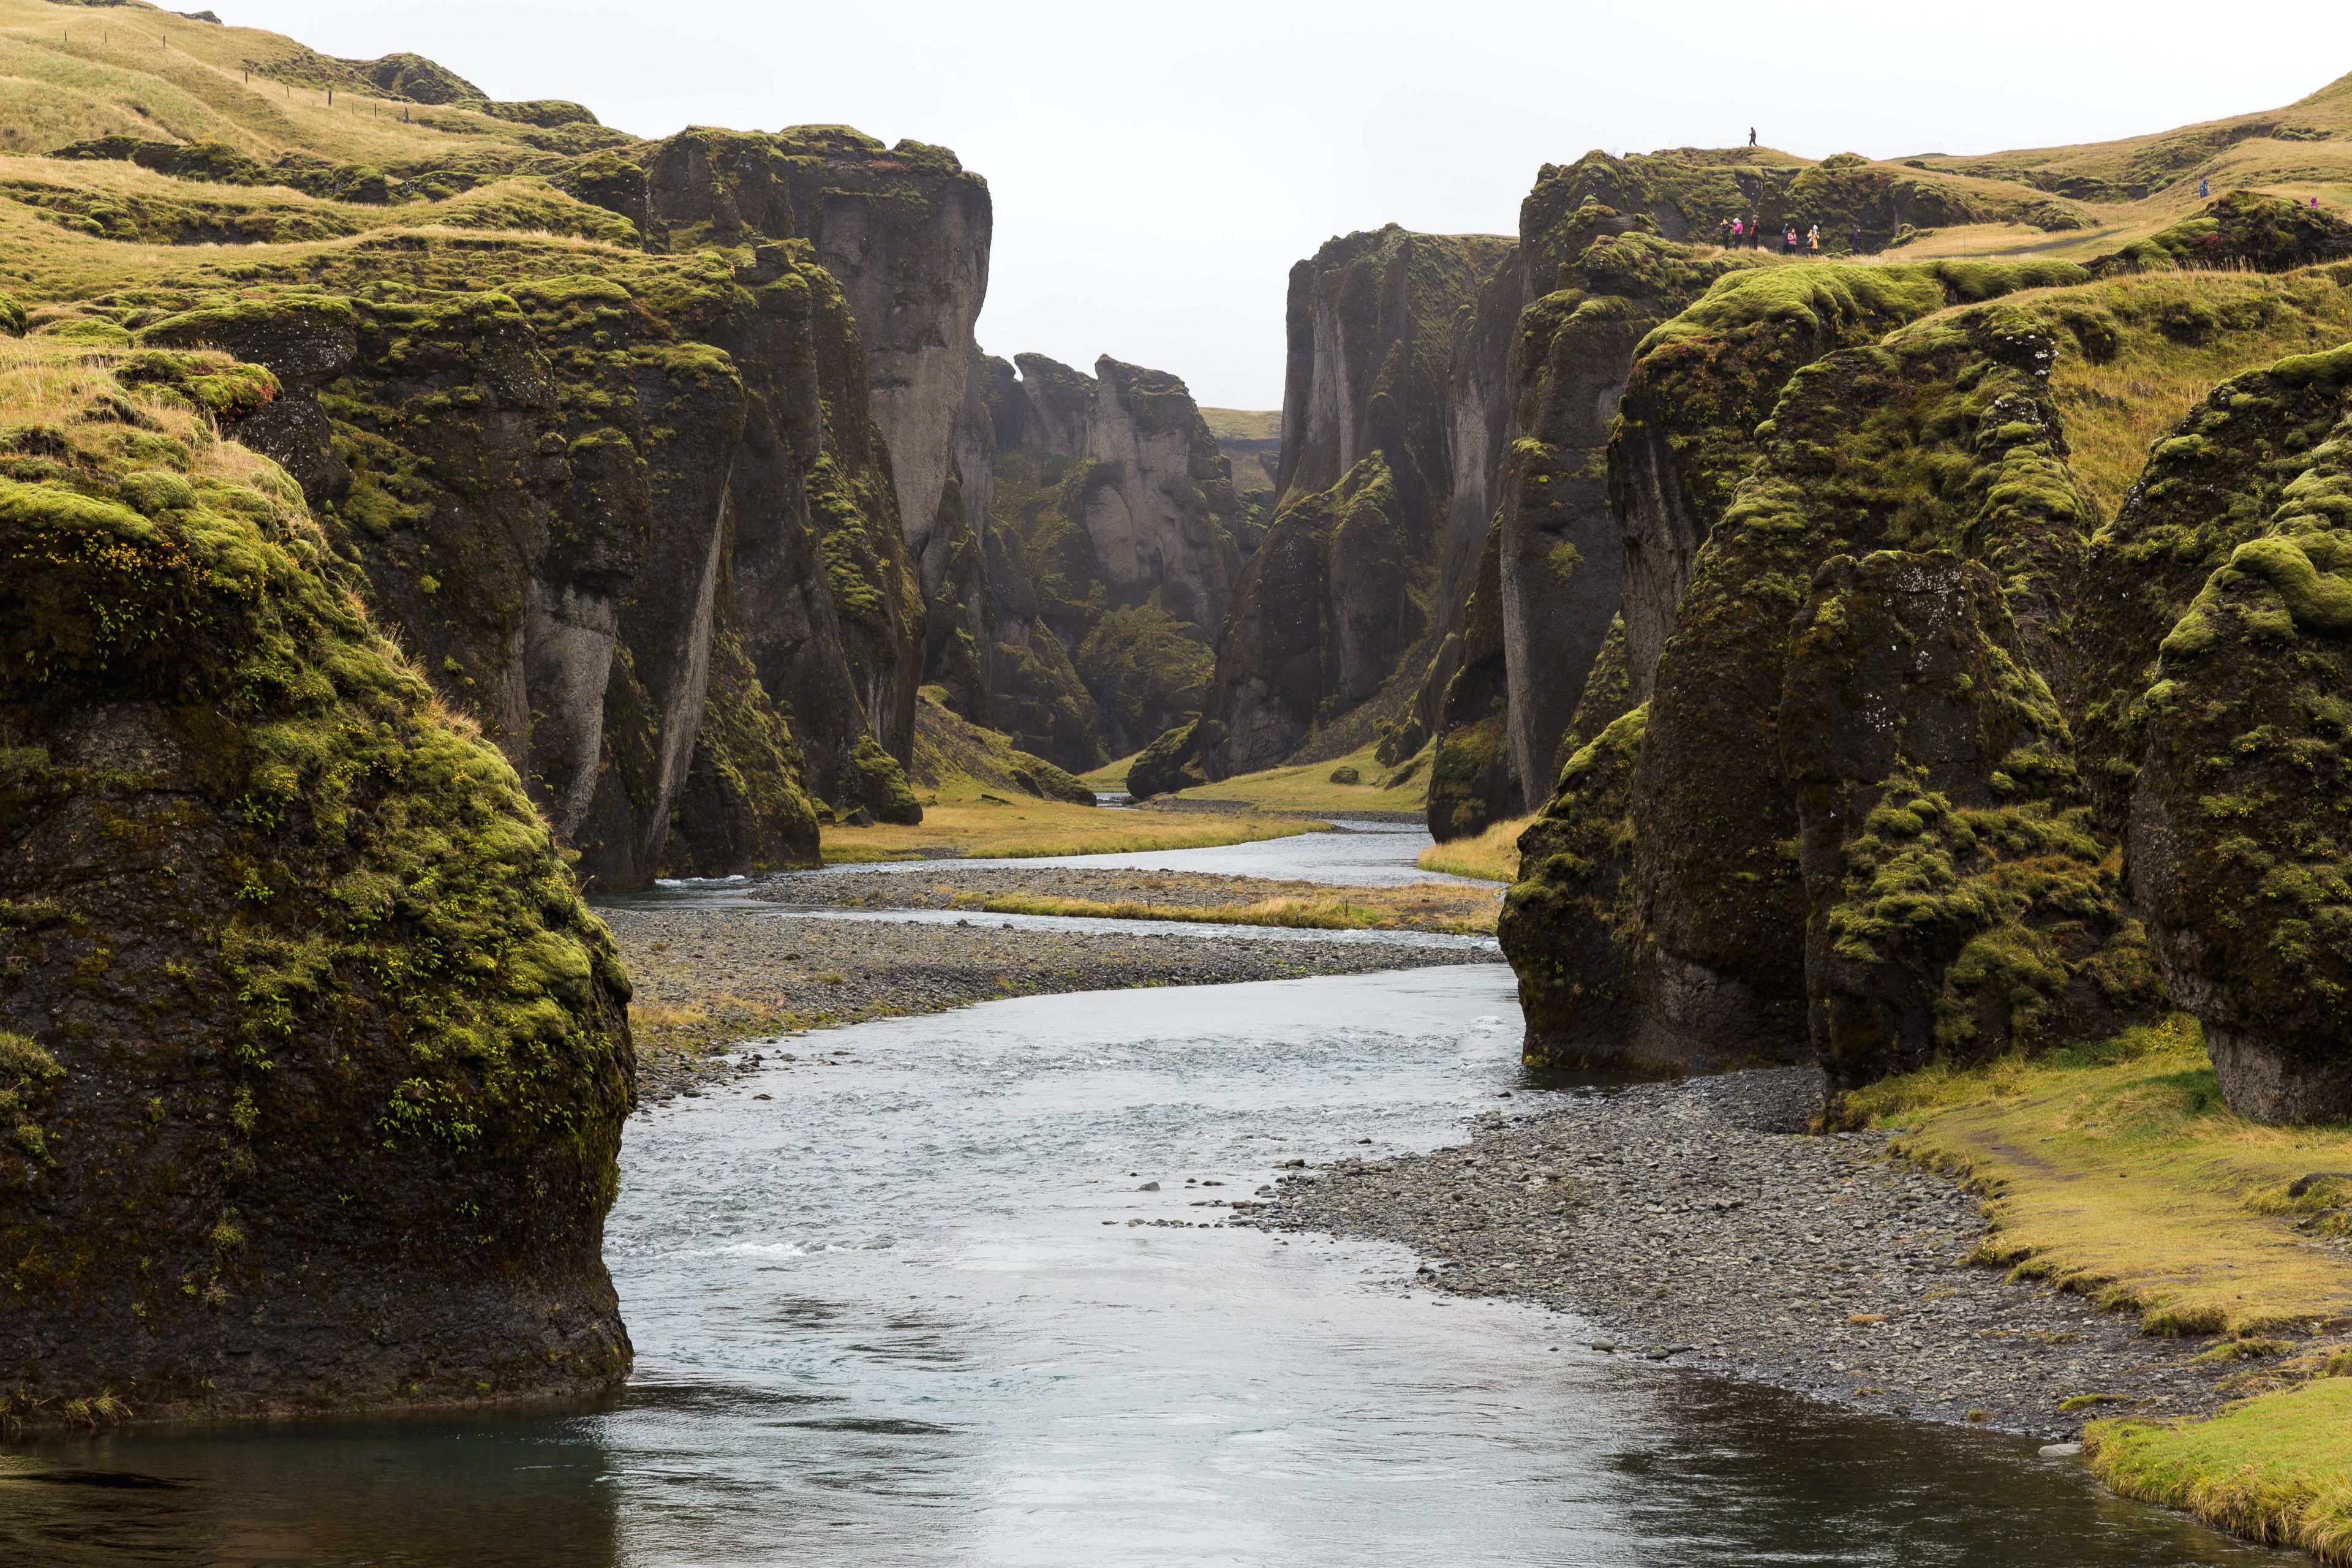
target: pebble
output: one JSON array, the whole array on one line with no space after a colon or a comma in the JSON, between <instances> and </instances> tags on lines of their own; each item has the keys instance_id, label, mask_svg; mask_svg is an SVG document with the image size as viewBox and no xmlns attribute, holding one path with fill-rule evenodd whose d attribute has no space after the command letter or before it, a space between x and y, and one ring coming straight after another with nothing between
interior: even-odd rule
<instances>
[{"instance_id":1,"label":"pebble","mask_svg":"<svg viewBox=\"0 0 2352 1568\"><path fill-rule=\"evenodd\" d=\"M1392 1161L1356 1158L1284 1178L1264 1207L1236 1214L1233 1223L1373 1237L1404 1243L1442 1268L1422 1274L1425 1289L1534 1301L1582 1318L1591 1348L1709 1369L1873 1410L2073 1441L2087 1420L2117 1414L2174 1415L2210 1411L2236 1366L2191 1364L2212 1341L2142 1336L2136 1319L1968 1260L1990 1227L1978 1200L1948 1180L1888 1157L1882 1134L1805 1135L1821 1091L1815 1070L1790 1068L1575 1094L1555 1110L1508 1121L1497 1110L1471 1117L1469 1143Z\"/></svg>"},{"instance_id":2,"label":"pebble","mask_svg":"<svg viewBox=\"0 0 2352 1568\"><path fill-rule=\"evenodd\" d=\"M753 917L740 910L658 910L602 908L630 973L635 1004L635 1026L640 1100L656 1102L752 1069L750 1061L723 1055L736 1042L892 1016L929 1013L1019 995L1157 985L1213 984L1502 961L1490 950L1313 941L1268 942L1252 937L1070 932L1034 929ZM852 878L804 877L782 881L856 886ZM894 882L920 874L887 873ZM756 884L754 897L778 884Z\"/></svg>"}]
</instances>

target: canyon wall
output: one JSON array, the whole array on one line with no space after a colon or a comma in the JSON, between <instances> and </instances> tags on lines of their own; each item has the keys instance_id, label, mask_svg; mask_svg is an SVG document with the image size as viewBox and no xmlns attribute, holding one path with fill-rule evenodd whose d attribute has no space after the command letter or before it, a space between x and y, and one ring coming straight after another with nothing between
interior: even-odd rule
<instances>
[{"instance_id":1,"label":"canyon wall","mask_svg":"<svg viewBox=\"0 0 2352 1568\"><path fill-rule=\"evenodd\" d=\"M998 619L992 674L998 725L1023 745L1078 772L1141 749L1160 732L1202 711L1215 630L1224 619L1241 563L1234 531L1241 514L1225 459L1181 378L1102 356L1090 376L1041 355L1024 353L990 380L998 452L991 582Z\"/></svg>"},{"instance_id":2,"label":"canyon wall","mask_svg":"<svg viewBox=\"0 0 2352 1568\"><path fill-rule=\"evenodd\" d=\"M2083 225L2066 203L1843 154L1809 164L1768 149L1678 150L1620 158L1595 152L1570 165L1545 165L1521 210L1517 263L1489 283L1459 340L1452 378L1456 498L1447 526L1446 629L1462 639L1442 649L1404 742L1436 737L1429 820L1441 837L1474 834L1494 820L1540 807L1569 755L1594 736L1571 728L1573 713L1612 626L1622 614L1639 700L1645 699L1661 637L1706 523L1638 464L1612 460L1612 441L1664 442L1649 458L1653 469L1685 440L1738 442L1769 408L1759 408L1687 410L1688 429L1657 431L1634 360L1644 336L1731 271L1765 268L1769 250L1702 248L1734 214L1770 226L1820 225L1828 251L1877 250L1912 230L1949 223L2011 220L2061 229ZM1496 605L1472 615L1479 543L1492 526Z\"/></svg>"},{"instance_id":3,"label":"canyon wall","mask_svg":"<svg viewBox=\"0 0 2352 1568\"><path fill-rule=\"evenodd\" d=\"M1502 237L1421 236L1394 226L1332 240L1291 272L1277 511L1264 541L1244 569L1220 638L1210 713L1222 736L1204 760L1212 776L1272 766L1316 734L1341 753L1373 738L1373 726L1407 709L1442 638L1441 546L1454 487L1448 390L1460 314L1514 252Z\"/></svg>"},{"instance_id":4,"label":"canyon wall","mask_svg":"<svg viewBox=\"0 0 2352 1568\"><path fill-rule=\"evenodd\" d=\"M2189 384L2223 342L2325 342L2352 279L2334 259L2352 228L2311 224L2287 203L2232 194L2160 237L2152 253L2070 264L1780 265L1730 274L1639 342L1609 455L1608 485L1624 525L1622 719L1578 712L1557 786L1527 835L1501 936L1520 978L1531 1062L1674 1073L1760 1060L1818 1060L1835 1092L1937 1059L1963 1062L2112 1034L2169 1002L2200 1016L2232 1108L2264 1121L2308 1121L2352 1112L2352 1051L2317 1004L2347 960L2333 934L2339 873L2315 830L2334 784L2338 669L2335 527L2352 378L2340 351L2290 358L2222 385L2132 472L2116 406L2092 395L2100 367L2128 358L2147 384ZM2094 490L2123 498L2110 523Z\"/></svg>"}]
</instances>

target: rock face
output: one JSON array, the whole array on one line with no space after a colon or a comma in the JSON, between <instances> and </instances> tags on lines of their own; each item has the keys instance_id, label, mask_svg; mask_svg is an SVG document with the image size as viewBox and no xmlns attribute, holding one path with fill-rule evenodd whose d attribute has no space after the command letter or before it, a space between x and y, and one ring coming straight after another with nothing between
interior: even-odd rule
<instances>
[{"instance_id":1,"label":"rock face","mask_svg":"<svg viewBox=\"0 0 2352 1568\"><path fill-rule=\"evenodd\" d=\"M1632 831L1629 817L1633 773L1648 721L1646 705L1622 715L1569 759L1543 813L1519 837L1523 878L1510 889L1497 932L1517 976L1526 1026L1525 1061L1530 1066L1571 1069L1597 1068L1669 1075L1687 1069L1679 1058L1646 1059L1628 1054L1624 1042L1637 1036L1639 1012L1633 986L1639 924L1624 896Z\"/></svg>"},{"instance_id":2,"label":"rock face","mask_svg":"<svg viewBox=\"0 0 2352 1568\"><path fill-rule=\"evenodd\" d=\"M945 149L905 140L892 148L845 126L812 126L763 134L695 128L660 143L645 159L650 243L668 251L797 238L811 242L818 263L840 283L866 354L871 414L891 454L902 522L914 558L929 567L938 513L953 458L951 436L972 363L972 328L985 298L993 214L986 184Z\"/></svg>"},{"instance_id":3,"label":"rock face","mask_svg":"<svg viewBox=\"0 0 2352 1568\"><path fill-rule=\"evenodd\" d=\"M1612 621L1623 613L1639 699L1646 699L1663 637L1697 546L1753 452L1742 448L1795 364L1769 365L1741 384L1706 367L1705 384L1728 405L1699 409L1664 365L1643 385L1634 352L1652 330L1701 297L1718 276L1765 263L1761 249L1704 254L1684 241L1715 240L1729 216L1822 225L1828 249L1877 248L1907 226L1982 221L1997 213L2053 226L2080 226L2080 219L2037 195L2008 200L1957 181L1843 154L1812 166L1767 150L1681 151L1619 159L1596 152L1570 165L1546 165L1521 211L1518 260L1491 281L1457 347L1454 370L1455 506L1448 520L1447 632L1465 632L1468 577L1454 563L1474 561L1489 518L1498 531L1496 647L1474 651L1466 640L1442 647L1419 705L1419 722L1440 737L1431 801L1433 832L1475 833L1492 819L1540 806L1566 754L1570 716ZM1683 496L1684 468L1708 471L1718 491ZM1663 429L1660 408L1680 410L1690 428ZM1471 670L1479 658L1499 658L1500 669ZM1505 739L1499 769L1491 736ZM1631 450L1612 458L1612 438Z\"/></svg>"},{"instance_id":4,"label":"rock face","mask_svg":"<svg viewBox=\"0 0 2352 1568\"><path fill-rule=\"evenodd\" d=\"M2352 704L2352 590L2344 576L2352 551L2352 348L2289 359L2224 383L2154 450L2147 471L2098 545L2085 596L2085 644L2130 652L2093 663L2086 688L2097 709L2093 733L2111 807L2123 809L2128 890L2143 915L2169 998L2199 1018L2231 1108L2256 1121L2330 1121L2352 1116L2352 1047L2341 998L2352 967L2352 894L2337 827L2347 781L2344 748Z\"/></svg>"},{"instance_id":5,"label":"rock face","mask_svg":"<svg viewBox=\"0 0 2352 1568\"><path fill-rule=\"evenodd\" d=\"M1506 731L1518 799L1502 801L1503 815L1540 805L1558 767L1560 742L1586 679L1620 610L1625 554L1606 483L1608 443L1636 346L1653 327L1703 293L1713 279L1749 260L1745 256L1696 260L1686 247L1660 238L1647 216L1621 213L1591 196L1591 169L1581 164L1540 182L1523 210L1523 243L1546 289L1518 318L1508 370L1518 432L1504 468L1496 521L1501 630L1507 691Z\"/></svg>"},{"instance_id":6,"label":"rock face","mask_svg":"<svg viewBox=\"0 0 2352 1568\"><path fill-rule=\"evenodd\" d=\"M419 289L410 279L433 273L433 246L353 254L335 292L283 292L216 306L193 291L143 330L152 343L213 345L282 369L289 395L256 419L247 437L281 458L305 485L340 551L364 570L372 600L453 700L482 719L600 887L639 886L665 869L718 875L813 859L815 816L804 791L891 819L919 812L894 770L908 748L924 622L884 439L867 412L866 363L845 296L804 242L761 245L742 268L698 258L583 258L522 244L509 246L511 280L500 289Z\"/></svg>"},{"instance_id":7,"label":"rock face","mask_svg":"<svg viewBox=\"0 0 2352 1568\"><path fill-rule=\"evenodd\" d=\"M2183 385L2228 342L2294 342L2340 321L2340 262L2272 283L2186 268L2143 279L2130 253L2083 268L1939 263L1855 268L1786 264L1729 276L1640 343L1610 454L1610 488L1625 529L1623 692L1596 670L1569 730L1579 749L1522 847L1526 878L1509 897L1499 934L1521 977L1530 1061L1650 1072L1705 1069L1759 1056L1820 1060L1836 1091L1935 1060L1961 1063L2113 1035L2169 1001L2199 1017L2232 1109L2275 1122L2352 1116L2352 1057L2339 1022L2351 879L2335 847L2352 598L2352 545L2338 538L2352 494L2352 350L2302 355L2225 381L2155 447L2129 489L2097 368L2122 362ZM2289 268L2334 256L2335 231L2284 203L2233 195L2178 227L2157 259ZM2109 525L2076 470L2061 407L2074 409L2100 484L2125 500ZM1639 721L1593 728L1612 702L1647 699ZM2072 367L2063 397L2051 378L2063 349Z\"/></svg>"},{"instance_id":8,"label":"rock face","mask_svg":"<svg viewBox=\"0 0 2352 1568\"><path fill-rule=\"evenodd\" d=\"M0 1100L14 1132L0 1156L1 1378L9 1424L461 1402L593 1390L620 1381L632 1357L599 1250L634 1071L619 963L507 760L437 706L426 683L328 575L332 557L290 479L238 447L200 438L195 410L233 411L252 373L196 353L93 356L83 347L46 368L52 385L110 415L101 425L62 408L6 408L0 526L8 538L0 777L8 851L0 895Z\"/></svg>"},{"instance_id":9,"label":"rock face","mask_svg":"<svg viewBox=\"0 0 2352 1568\"><path fill-rule=\"evenodd\" d=\"M1019 378L997 374L991 381L998 458L992 584L998 616L992 685L1001 727L1046 757L1081 771L1142 748L1158 734L1201 713L1213 658L1210 642L1224 616L1241 562L1233 530L1239 515L1228 463L1180 378L1101 357L1091 378L1043 356L1021 354Z\"/></svg>"},{"instance_id":10,"label":"rock face","mask_svg":"<svg viewBox=\"0 0 2352 1568\"><path fill-rule=\"evenodd\" d=\"M1214 720L1196 719L1168 730L1151 742L1130 765L1126 783L1131 797L1139 801L1159 795L1172 793L1211 782L1202 765L1202 755L1214 751L1222 738Z\"/></svg>"},{"instance_id":11,"label":"rock face","mask_svg":"<svg viewBox=\"0 0 2352 1568\"><path fill-rule=\"evenodd\" d=\"M1647 935L1644 1026L1657 1052L1717 1061L1752 1053L1794 1058L1810 1048L1801 1014L1806 909L1793 843L1801 829L1797 800L1773 739L1799 589L1829 558L1896 547L1961 546L1993 563L2015 595L2066 567L2066 548L2086 514L2069 474L2045 381L2053 347L2036 323L1994 310L1909 339L1893 363L1853 350L1801 371L1780 397L1762 460L1706 544L1660 663L1647 737L1634 782L1635 868Z\"/></svg>"},{"instance_id":12,"label":"rock face","mask_svg":"<svg viewBox=\"0 0 2352 1568\"><path fill-rule=\"evenodd\" d=\"M2124 919L2074 763L2073 739L2053 690L2074 664L2066 595L2079 577L2089 505L2072 477L2047 375L2055 347L2039 321L1993 305L1939 319L1869 349L1832 352L1790 377L1756 438L1755 465L1703 543L1658 666L1620 828L1601 831L1584 791L1554 801L1528 841L1618 845L1613 868L1538 859L1505 921L1513 952L1539 956L1557 940L1538 931L1610 929L1622 973L1579 980L1601 1013L1544 978L1530 1019L1530 1057L1591 1061L1609 1046L1644 1070L1819 1055L1841 1088L1943 1054L1960 1060L2112 1022L2147 1001L2137 926ZM1705 404L1789 353L1774 338L1813 337L1819 326L1755 331L1753 319ZM1743 275L1707 296L1719 313L1757 286ZM1891 277L1888 288L1936 291L1934 279ZM1641 693L1628 613L1629 686ZM1799 298L1816 285L1787 268Z\"/></svg>"},{"instance_id":13,"label":"rock face","mask_svg":"<svg viewBox=\"0 0 2352 1568\"><path fill-rule=\"evenodd\" d=\"M2137 923L2125 921L2105 847L2090 828L2065 722L2021 634L1992 570L1948 552L1884 551L1826 562L1795 622L1778 727L1784 764L1798 804L1801 868L1808 907L1804 965L1811 1040L1833 1094L1940 1059L1961 1064L2106 1035L2156 1000Z\"/></svg>"},{"instance_id":14,"label":"rock face","mask_svg":"<svg viewBox=\"0 0 2352 1568\"><path fill-rule=\"evenodd\" d=\"M1226 731L1222 750L1206 760L1214 776L1272 766L1318 730L1339 725L1354 712L1393 719L1365 705L1386 689L1399 711L1412 699L1441 636L1439 537L1453 483L1447 395L1458 313L1514 252L1502 237L1419 236L1393 226L1333 240L1291 272L1279 509L1265 540L1243 573L1219 647L1211 710ZM1347 746L1372 739L1369 719Z\"/></svg>"}]
</instances>

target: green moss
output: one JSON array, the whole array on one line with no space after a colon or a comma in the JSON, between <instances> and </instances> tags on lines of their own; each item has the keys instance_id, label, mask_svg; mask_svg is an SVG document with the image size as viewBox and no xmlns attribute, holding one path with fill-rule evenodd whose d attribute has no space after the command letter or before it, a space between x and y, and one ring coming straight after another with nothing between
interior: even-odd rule
<instances>
[{"instance_id":1,"label":"green moss","mask_svg":"<svg viewBox=\"0 0 2352 1568\"><path fill-rule=\"evenodd\" d=\"M49 1156L97 1163L163 1137L163 1155L26 1200L42 1149L0 1154L0 1257L19 1319L122 1335L114 1383L145 1401L211 1398L188 1374L141 1358L144 1334L180 1348L205 1331L184 1317L264 1289L296 1265L328 1289L363 1271L379 1292L384 1238L399 1235L404 1278L445 1309L459 1294L450 1282L553 1268L593 1237L615 1188L618 1134L632 1097L625 980L612 945L507 760L447 712L326 566L326 545L285 476L231 450L182 470L128 467L93 445L52 480L0 480L0 832L7 839L9 1022L37 1046L0 1056L68 1087L90 1066L156 1091L75 1097L45 1139ZM521 1352L468 1348L468 1362L527 1380L549 1374L537 1342ZM341 1171L358 1205L285 1172ZM84 834L106 847L96 868L60 847ZM42 1368L49 1394L88 1371L69 1363Z\"/></svg>"},{"instance_id":2,"label":"green moss","mask_svg":"<svg viewBox=\"0 0 2352 1568\"><path fill-rule=\"evenodd\" d=\"M1853 325L1885 327L1919 319L1953 303L1977 303L2024 289L2058 287L2086 281L2090 274L2068 262L1991 263L1948 259L1923 263L1857 268L1820 263L1805 263L1731 272L1718 279L1699 300L1645 337L1636 353L1646 354L1655 348L1768 322L1795 324L1821 342L1836 342Z\"/></svg>"},{"instance_id":3,"label":"green moss","mask_svg":"<svg viewBox=\"0 0 2352 1568\"><path fill-rule=\"evenodd\" d=\"M2251 460L2262 466L2252 493L2276 501L2263 532L2236 543L2160 645L2162 681L2130 698L2118 731L2141 740L2140 769L2126 781L2132 850L2154 938L2172 980L2210 1027L2257 1040L2298 1060L2328 1059L2349 1048L2343 1002L2352 992L2352 858L2343 820L2352 708L2352 660L2341 640L2352 625L2352 590L2337 574L2352 562L2352 418L2338 384L2302 379L2286 388L2273 373L2253 373L2215 394L2268 392L2278 405L2269 416L2219 429L2215 468L2234 476ZM2273 447L2279 414L2335 417L2324 438L2295 453ZM2166 519L2153 509L2117 519L2118 546L2137 544ZM2207 557L2229 534L2211 525L2178 542ZM2210 496L2188 499L2200 519L2210 514Z\"/></svg>"}]
</instances>

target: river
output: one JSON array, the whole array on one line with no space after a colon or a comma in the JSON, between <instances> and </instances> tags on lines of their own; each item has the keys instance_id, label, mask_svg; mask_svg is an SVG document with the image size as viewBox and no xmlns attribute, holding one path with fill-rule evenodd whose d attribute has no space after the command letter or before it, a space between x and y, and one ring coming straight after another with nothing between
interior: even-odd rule
<instances>
[{"instance_id":1,"label":"river","mask_svg":"<svg viewBox=\"0 0 2352 1568\"><path fill-rule=\"evenodd\" d=\"M2297 1561L2232 1544L2175 1515L2105 1497L2076 1462L2043 1460L2022 1440L1874 1418L1584 1349L1573 1319L1414 1289L1412 1257L1390 1245L1273 1236L1219 1221L1285 1163L1457 1142L1465 1116L1530 1113L1595 1091L1529 1081L1515 1062L1518 1026L1507 969L1478 964L1381 975L1035 997L807 1036L793 1047L803 1059L633 1120L606 1251L640 1357L632 1384L594 1408L46 1441L0 1453L0 1562L521 1565L966 1564L2179 1564Z\"/></svg>"}]
</instances>

